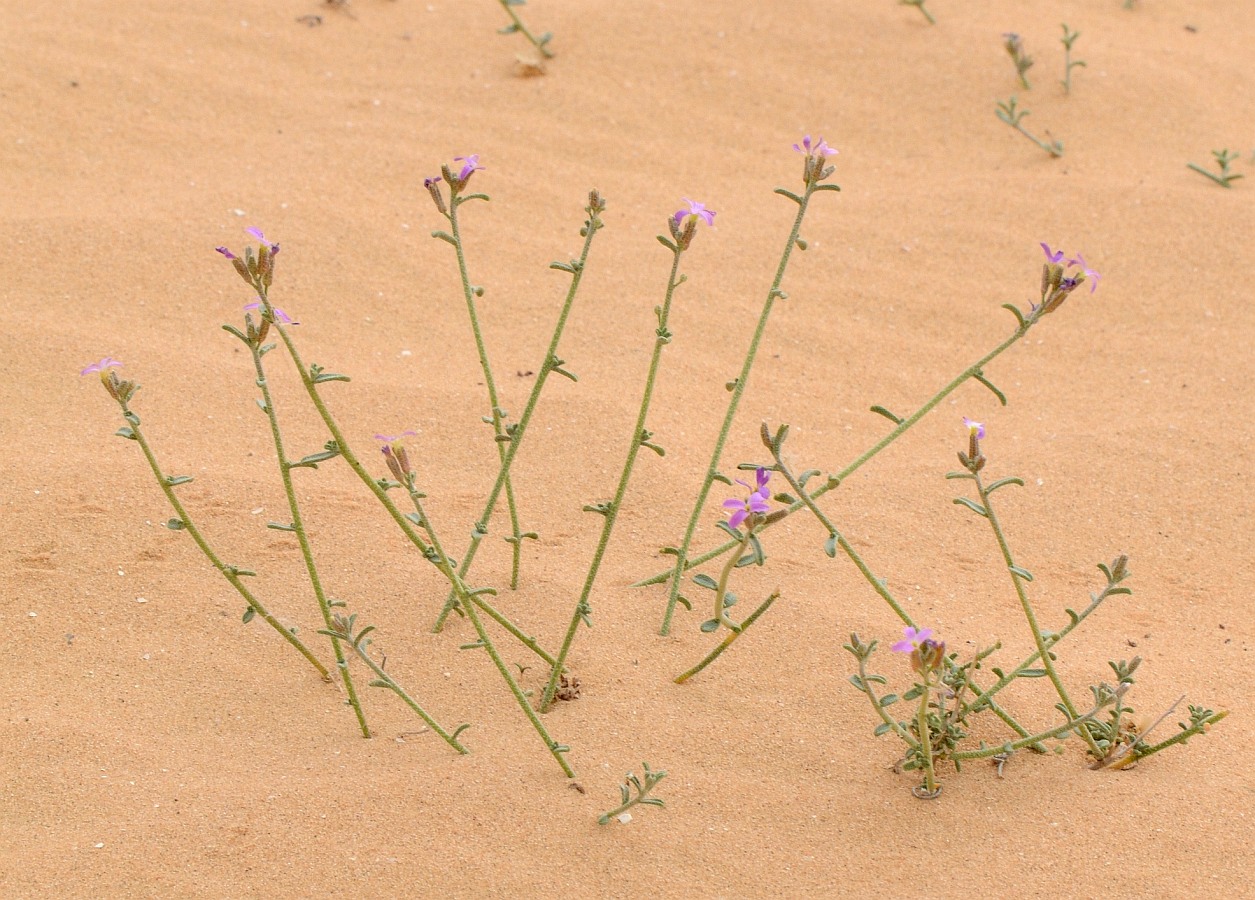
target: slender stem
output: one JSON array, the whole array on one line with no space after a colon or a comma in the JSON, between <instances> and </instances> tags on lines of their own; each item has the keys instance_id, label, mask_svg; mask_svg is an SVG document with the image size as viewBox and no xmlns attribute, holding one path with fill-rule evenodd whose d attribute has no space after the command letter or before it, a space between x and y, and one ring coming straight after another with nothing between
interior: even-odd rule
<instances>
[{"instance_id":1,"label":"slender stem","mask_svg":"<svg viewBox=\"0 0 1255 900\"><path fill-rule=\"evenodd\" d=\"M1034 611L1024 586L1024 580L1019 573L1004 533L992 504L990 495L978 470L973 473L979 496L992 530L995 536L1009 574L1032 634L1040 659L1070 718L1077 719L1078 713L1055 669ZM1080 734L1096 757L1102 755L1093 738L1086 730L1080 730Z\"/></svg>"},{"instance_id":2,"label":"slender stem","mask_svg":"<svg viewBox=\"0 0 1255 900\"><path fill-rule=\"evenodd\" d=\"M925 675L924 682L916 715L916 725L919 738L919 747L924 769L925 779L924 788L929 795L935 795L937 790L933 761L932 738L927 719L928 705L932 687L929 678Z\"/></svg>"},{"instance_id":3,"label":"slender stem","mask_svg":"<svg viewBox=\"0 0 1255 900\"><path fill-rule=\"evenodd\" d=\"M248 342L256 373L256 382L262 393L264 406L277 456L277 462L291 516L291 529L297 537L308 576L327 629L332 627L331 607L327 598L315 563L293 484L290 463L286 456L281 432L262 357L262 345L259 340ZM339 671L345 688L349 703L353 710L364 739L371 735L339 638L329 636ZM274 317L268 307L262 314Z\"/></svg>"},{"instance_id":4,"label":"slender stem","mask_svg":"<svg viewBox=\"0 0 1255 900\"><path fill-rule=\"evenodd\" d=\"M965 382L982 374L983 367L1023 337L1039 318L1030 316L1004 341L960 374L911 415L903 420L888 434L834 476L830 477L828 482L809 495L812 499L821 496L834 488L891 444ZM686 559L680 564L634 583L632 587L641 587L675 579L681 569L687 570L720 556L737 546L738 541L731 539L726 542L696 557ZM805 501L799 500L779 512L784 514L764 524L763 528L769 528L781 519L805 507Z\"/></svg>"},{"instance_id":5,"label":"slender stem","mask_svg":"<svg viewBox=\"0 0 1255 900\"><path fill-rule=\"evenodd\" d=\"M162 490L182 525L208 560L236 590L251 608L301 654L318 672L324 680L330 680L329 671L293 632L284 626L272 615L243 583L237 567L225 564L212 548L197 527L176 495L168 479L163 473L153 452L140 427L139 417L130 410L126 402L119 401L124 416Z\"/></svg>"},{"instance_id":6,"label":"slender stem","mask_svg":"<svg viewBox=\"0 0 1255 900\"><path fill-rule=\"evenodd\" d=\"M866 656L858 655L859 679L862 690L868 697L874 709L884 724L889 726L901 740L911 748L918 748L920 744L900 723L888 715L883 704L872 688L866 670Z\"/></svg>"},{"instance_id":7,"label":"slender stem","mask_svg":"<svg viewBox=\"0 0 1255 900\"><path fill-rule=\"evenodd\" d=\"M760 616L764 614L779 597L779 590L774 590L763 603L734 630L730 631L725 637L709 654L693 667L675 678L674 683L681 684L700 672L713 662L735 642Z\"/></svg>"},{"instance_id":8,"label":"slender stem","mask_svg":"<svg viewBox=\"0 0 1255 900\"><path fill-rule=\"evenodd\" d=\"M1225 710L1215 713L1188 729L1183 730L1172 737L1149 747L1135 751L1135 759L1139 760L1176 744L1183 743L1195 735L1204 732L1212 725L1228 716L1229 711Z\"/></svg>"},{"instance_id":9,"label":"slender stem","mask_svg":"<svg viewBox=\"0 0 1255 900\"><path fill-rule=\"evenodd\" d=\"M821 185L818 179L807 177L805 192L797 200L798 209L774 277L768 292L739 375L733 385L731 398L702 483L672 569L672 581L665 614L660 630L661 635L669 634L687 561L687 555L711 487L719 474L718 469L722 453L748 382L759 346L776 299L783 295L780 289L794 246L798 243L800 229L812 196ZM812 160L808 157L808 171Z\"/></svg>"},{"instance_id":10,"label":"slender stem","mask_svg":"<svg viewBox=\"0 0 1255 900\"><path fill-rule=\"evenodd\" d=\"M367 488L373 493L408 539L417 547L422 548L426 544L410 522L392 501L380 481L372 477L353 451L337 422L326 405L309 370L304 364L294 343L284 326L276 322L272 327L280 336L296 368L309 397L332 436L342 457ZM481 609L521 642L549 664L553 665L554 659L539 646L534 638L530 637L489 604L476 595L474 601Z\"/></svg>"},{"instance_id":11,"label":"slender stem","mask_svg":"<svg viewBox=\"0 0 1255 900\"><path fill-rule=\"evenodd\" d=\"M858 553L831 521L818 507L803 486L782 459L780 445L776 445L773 450L777 468L803 503L828 531L830 536L856 566L867 582L905 624L914 628L916 623L890 593L884 583L874 575Z\"/></svg>"},{"instance_id":12,"label":"slender stem","mask_svg":"<svg viewBox=\"0 0 1255 900\"><path fill-rule=\"evenodd\" d=\"M520 707L568 778L574 778L574 772L562 755L570 749L553 740L497 650L484 626L477 609L479 605L470 594L459 573L455 571L443 549L429 517L425 512L411 474L407 487L418 516L431 543L424 553L448 579L462 607L471 621L480 642L505 681Z\"/></svg>"},{"instance_id":13,"label":"slender stem","mask_svg":"<svg viewBox=\"0 0 1255 900\"><path fill-rule=\"evenodd\" d=\"M1058 726L1016 741L993 747L986 747L979 750L948 753L948 759L962 761L986 758L1028 747L1046 740L1061 736L1073 731L1085 735L1088 729L1078 727L1095 718L1098 713L1115 698L1113 697L1102 701L1084 715L1077 716ZM1123 692L1126 686L1116 692L1117 696Z\"/></svg>"},{"instance_id":14,"label":"slender stem","mask_svg":"<svg viewBox=\"0 0 1255 900\"><path fill-rule=\"evenodd\" d=\"M515 11L512 4L505 0L499 0L502 7L512 20L512 28L526 38L544 58L553 58L554 54L547 47L549 35L545 35L539 38L533 35Z\"/></svg>"},{"instance_id":15,"label":"slender stem","mask_svg":"<svg viewBox=\"0 0 1255 900\"><path fill-rule=\"evenodd\" d=\"M748 549L756 523L756 516L752 516L745 523L745 535L741 543L739 551L730 556L721 571L720 576L714 595L714 620L734 633L740 630L740 626L733 622L727 617L725 600L727 592L727 585L732 571L735 567L741 553Z\"/></svg>"},{"instance_id":16,"label":"slender stem","mask_svg":"<svg viewBox=\"0 0 1255 900\"><path fill-rule=\"evenodd\" d=\"M1010 672L1005 674L975 701L964 705L960 712L960 717L974 711L978 711L988 699L992 707L992 697L1014 681L1025 670L1041 657L1040 651L1034 651ZM1118 586L1112 582L1097 596L1093 598L1089 606L1079 614L1066 626L1052 636L1049 647L1053 650L1065 636L1077 627L1109 597L1112 589Z\"/></svg>"},{"instance_id":17,"label":"slender stem","mask_svg":"<svg viewBox=\"0 0 1255 900\"><path fill-rule=\"evenodd\" d=\"M663 349L673 339L667 325L674 291L685 280L678 275L680 260L685 248L673 243L673 258L664 301L658 312L658 326L651 360L634 429L616 492L605 513L605 521L579 597L540 703L542 713L550 709L568 655L581 621L588 623L591 612L590 596L627 490L633 468L641 448L648 439L645 427Z\"/></svg>"},{"instance_id":18,"label":"slender stem","mask_svg":"<svg viewBox=\"0 0 1255 900\"><path fill-rule=\"evenodd\" d=\"M589 215L583 230L584 243L579 258L568 263L551 265L571 273L572 278L544 360L538 370L536 379L524 410L515 428L496 480L479 518L473 527L471 543L461 559L457 573L464 578L468 573L480 543L487 532L492 513L523 439L549 374L555 370L573 378L561 366L563 361L557 356L558 345L582 279L593 238L603 225L600 215L604 208L604 202L595 190L590 193L590 202L586 210ZM456 604L456 597L451 591L433 627L434 633L442 630L445 620Z\"/></svg>"},{"instance_id":19,"label":"slender stem","mask_svg":"<svg viewBox=\"0 0 1255 900\"><path fill-rule=\"evenodd\" d=\"M350 645L359 657L374 673L378 680L375 684L391 690L424 721L427 725L460 754L468 754L469 750L457 740L457 735L468 726L461 727L450 734L404 690L399 683L368 655L364 646L350 641Z\"/></svg>"},{"instance_id":20,"label":"slender stem","mask_svg":"<svg viewBox=\"0 0 1255 900\"><path fill-rule=\"evenodd\" d=\"M449 222L462 286L490 405L494 440L500 466L504 461L506 453L503 414L475 303L476 290L470 281L460 229L458 211L464 200L455 188L451 198L449 210L445 215ZM517 590L521 555L522 536L512 482L508 474L505 481L505 491L512 530L513 552L510 587Z\"/></svg>"}]
</instances>

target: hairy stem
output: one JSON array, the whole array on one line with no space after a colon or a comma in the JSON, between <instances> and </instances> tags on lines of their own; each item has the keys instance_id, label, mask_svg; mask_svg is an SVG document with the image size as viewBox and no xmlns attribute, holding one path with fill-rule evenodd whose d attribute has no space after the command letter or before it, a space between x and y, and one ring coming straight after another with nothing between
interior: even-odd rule
<instances>
[{"instance_id":1,"label":"hairy stem","mask_svg":"<svg viewBox=\"0 0 1255 900\"><path fill-rule=\"evenodd\" d=\"M286 456L280 427L262 358L262 346L259 341L248 341L256 373L256 382L262 393L263 402L277 456L277 461L291 517L290 530L296 534L308 576L327 629L332 626L331 608L315 563L293 484L291 473L292 465ZM363 736L368 739L371 735L339 638L330 635L330 640L349 703L353 710ZM268 306L262 314L274 317Z\"/></svg>"},{"instance_id":2,"label":"hairy stem","mask_svg":"<svg viewBox=\"0 0 1255 900\"><path fill-rule=\"evenodd\" d=\"M631 474L640 450L648 439L646 424L663 348L673 339L667 325L674 291L685 280L678 275L680 260L685 248L673 243L673 258L663 305L657 310L658 322L654 347L638 413L625 461L614 497L605 511L603 527L579 597L540 703L542 713L550 708L581 620L592 626L589 617L591 613L591 593L629 484Z\"/></svg>"},{"instance_id":3,"label":"hairy stem","mask_svg":"<svg viewBox=\"0 0 1255 900\"><path fill-rule=\"evenodd\" d=\"M126 402L119 401L124 416L162 490L178 517L182 530L186 530L203 554L234 588L252 609L302 655L317 671L324 680L330 680L329 671L293 632L284 626L272 615L243 583L241 577L242 569L224 563L212 548L193 521L176 495L168 477L164 475L153 452L140 427L139 417L130 410Z\"/></svg>"}]
</instances>

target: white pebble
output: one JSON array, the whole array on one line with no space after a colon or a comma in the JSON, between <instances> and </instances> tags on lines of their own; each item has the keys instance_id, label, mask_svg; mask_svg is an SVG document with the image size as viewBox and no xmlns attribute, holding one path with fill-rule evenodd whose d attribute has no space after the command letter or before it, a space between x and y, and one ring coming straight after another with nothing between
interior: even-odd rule
<instances>
[{"instance_id":1,"label":"white pebble","mask_svg":"<svg viewBox=\"0 0 1255 900\"><path fill-rule=\"evenodd\" d=\"M35 611L31 611L28 613L29 617L33 618L37 617L37 613Z\"/></svg>"},{"instance_id":2,"label":"white pebble","mask_svg":"<svg viewBox=\"0 0 1255 900\"><path fill-rule=\"evenodd\" d=\"M625 812L617 816L617 820L622 824L628 824L632 819L631 813Z\"/></svg>"},{"instance_id":3,"label":"white pebble","mask_svg":"<svg viewBox=\"0 0 1255 900\"><path fill-rule=\"evenodd\" d=\"M136 600L137 603L146 603L147 599L143 597L137 597Z\"/></svg>"}]
</instances>

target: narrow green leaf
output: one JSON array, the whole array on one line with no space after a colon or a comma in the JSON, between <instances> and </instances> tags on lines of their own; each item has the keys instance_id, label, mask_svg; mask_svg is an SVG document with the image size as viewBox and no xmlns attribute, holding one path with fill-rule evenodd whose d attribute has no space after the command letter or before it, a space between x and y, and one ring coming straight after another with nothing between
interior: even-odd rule
<instances>
[{"instance_id":1,"label":"narrow green leaf","mask_svg":"<svg viewBox=\"0 0 1255 900\"><path fill-rule=\"evenodd\" d=\"M799 205L802 205L803 201L801 197L783 188L777 188L774 192L792 200Z\"/></svg>"},{"instance_id":2,"label":"narrow green leaf","mask_svg":"<svg viewBox=\"0 0 1255 900\"><path fill-rule=\"evenodd\" d=\"M898 701L899 697L895 694L888 694L880 698L880 705L882 708L890 705Z\"/></svg>"},{"instance_id":3,"label":"narrow green leaf","mask_svg":"<svg viewBox=\"0 0 1255 900\"><path fill-rule=\"evenodd\" d=\"M186 529L186 523L178 518L170 518L164 525L169 529L175 531Z\"/></svg>"},{"instance_id":4,"label":"narrow green leaf","mask_svg":"<svg viewBox=\"0 0 1255 900\"><path fill-rule=\"evenodd\" d=\"M444 231L437 230L431 233L432 237L442 240L456 247L457 243L453 237Z\"/></svg>"},{"instance_id":5,"label":"narrow green leaf","mask_svg":"<svg viewBox=\"0 0 1255 900\"><path fill-rule=\"evenodd\" d=\"M837 546L837 535L831 535L826 541L824 546L825 552L830 558L835 558Z\"/></svg>"},{"instance_id":6,"label":"narrow green leaf","mask_svg":"<svg viewBox=\"0 0 1255 900\"><path fill-rule=\"evenodd\" d=\"M167 476L166 481L171 487L193 482L192 481L194 480L192 476Z\"/></svg>"},{"instance_id":7,"label":"narrow green leaf","mask_svg":"<svg viewBox=\"0 0 1255 900\"><path fill-rule=\"evenodd\" d=\"M968 498L960 497L953 500L954 503L963 505L970 509L982 517L988 518L988 512L980 505Z\"/></svg>"},{"instance_id":8,"label":"narrow green leaf","mask_svg":"<svg viewBox=\"0 0 1255 900\"><path fill-rule=\"evenodd\" d=\"M1029 582L1033 581L1033 576L1028 570L1016 565L1012 565L1008 567L1011 572L1021 578Z\"/></svg>"},{"instance_id":9,"label":"narrow green leaf","mask_svg":"<svg viewBox=\"0 0 1255 900\"><path fill-rule=\"evenodd\" d=\"M978 381L990 390L999 400L1002 406L1006 406L1008 402L1004 393L999 389L979 371L972 376Z\"/></svg>"},{"instance_id":10,"label":"narrow green leaf","mask_svg":"<svg viewBox=\"0 0 1255 900\"><path fill-rule=\"evenodd\" d=\"M899 425L902 423L903 419L882 406L876 405L871 407L870 406L870 411L885 417L892 421L895 425Z\"/></svg>"},{"instance_id":11,"label":"narrow green leaf","mask_svg":"<svg viewBox=\"0 0 1255 900\"><path fill-rule=\"evenodd\" d=\"M1043 668L1035 668L1033 669L1024 669L1018 672L1017 677L1024 678L1039 678L1047 676L1047 670Z\"/></svg>"},{"instance_id":12,"label":"narrow green leaf","mask_svg":"<svg viewBox=\"0 0 1255 900\"><path fill-rule=\"evenodd\" d=\"M351 380L349 376L341 374L322 372L313 378L313 383L320 383L334 381L340 381L347 382Z\"/></svg>"},{"instance_id":13,"label":"narrow green leaf","mask_svg":"<svg viewBox=\"0 0 1255 900\"><path fill-rule=\"evenodd\" d=\"M242 623L247 624L254 618L256 611L254 607L248 606L244 612L242 618Z\"/></svg>"},{"instance_id":14,"label":"narrow green leaf","mask_svg":"<svg viewBox=\"0 0 1255 900\"><path fill-rule=\"evenodd\" d=\"M879 737L892 730L892 725L888 723L882 723L876 727L873 732L874 736Z\"/></svg>"},{"instance_id":15,"label":"narrow green leaf","mask_svg":"<svg viewBox=\"0 0 1255 900\"><path fill-rule=\"evenodd\" d=\"M293 532L296 530L293 524L289 523L283 523L271 521L267 523L266 527L273 530L289 532Z\"/></svg>"},{"instance_id":16,"label":"narrow green leaf","mask_svg":"<svg viewBox=\"0 0 1255 900\"><path fill-rule=\"evenodd\" d=\"M699 573L692 578L694 583L711 590L718 590L717 582L709 575L704 573Z\"/></svg>"},{"instance_id":17,"label":"narrow green leaf","mask_svg":"<svg viewBox=\"0 0 1255 900\"><path fill-rule=\"evenodd\" d=\"M1024 486L1023 480L1017 477L1008 477L997 480L986 489L986 494L990 494L998 488L1008 485Z\"/></svg>"},{"instance_id":18,"label":"narrow green leaf","mask_svg":"<svg viewBox=\"0 0 1255 900\"><path fill-rule=\"evenodd\" d=\"M715 619L711 619L701 623L700 630L705 633L710 633L716 631L720 626L719 620Z\"/></svg>"},{"instance_id":19,"label":"narrow green leaf","mask_svg":"<svg viewBox=\"0 0 1255 900\"><path fill-rule=\"evenodd\" d=\"M131 440L137 440L136 436L132 428L128 426L125 426L115 431L115 435Z\"/></svg>"}]
</instances>

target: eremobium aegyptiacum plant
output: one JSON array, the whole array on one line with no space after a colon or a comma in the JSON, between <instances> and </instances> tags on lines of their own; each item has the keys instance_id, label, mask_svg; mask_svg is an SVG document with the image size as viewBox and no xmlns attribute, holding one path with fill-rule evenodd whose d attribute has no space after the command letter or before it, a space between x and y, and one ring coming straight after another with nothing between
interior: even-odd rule
<instances>
[{"instance_id":1,"label":"eremobium aegyptiacum plant","mask_svg":"<svg viewBox=\"0 0 1255 900\"><path fill-rule=\"evenodd\" d=\"M680 269L698 234L713 225L716 213L704 203L686 198L657 239L669 254L669 269L648 337L653 353L613 494L583 506L601 526L581 589L562 610L566 629L555 653L496 606L497 588L472 579L472 564L500 508L510 520L503 539L511 545L510 588L521 580L520 546L537 534L522 528L513 469L551 375L566 389L579 380L559 353L596 237L604 227L605 200L595 189L587 194L578 256L549 265L565 277L558 314L528 397L516 418L502 406L482 325L485 288L471 277L474 244L463 234L469 205L488 210L479 155L469 153L423 183L442 225L431 234L453 248L471 337L484 380L486 408L476 412L490 430L467 448L487 460L494 478L466 531L435 520L425 503L431 486L441 483L442 460L423 453L417 430L401 427L375 434L362 454L335 414L351 376L305 360L294 336L298 323L271 299L280 247L255 228L243 253L217 248L251 292L241 318L222 327L248 350L247 386L262 414L288 507L283 518L266 526L295 538L321 645L281 622L249 581L256 571L222 558L177 491L192 478L166 474L133 406L139 385L118 375L123 363L109 356L81 370L98 378L124 420L117 434L138 446L174 513L165 527L186 534L244 601L243 623L259 619L279 634L323 680L337 682L362 737L370 737L365 698L355 674L398 699L457 754L470 752L460 739L466 723L447 730L432 710L450 699L418 700L425 691L401 684L386 666L387 655L370 651L378 632L347 597L339 575L319 567L302 500L320 465L346 465L413 548L415 566L432 566L440 576L444 598L429 596L436 632L454 615L471 628L465 658L490 666L564 776L574 777L568 747L552 737L543 715L557 703L579 697L577 634L593 625L597 579L642 449L665 456L648 423L663 352L672 342L671 306L687 277ZM984 424L966 420L967 442L950 477L971 490L955 502L988 522L996 565L1004 568L1034 649L1012 668L994 666L997 644L962 658L912 616L818 501L896 441L961 386L974 380L1007 404L986 368L1087 283L1092 294L1101 278L1079 254L1071 258L1045 244L1039 304L1002 304L1015 318L1013 331L904 416L878 404L870 408L892 428L845 465L829 473L794 466L785 450L789 426L760 426L761 443L770 457L736 464L742 479L722 474L723 456L775 303L789 300L782 287L794 250L808 249L801 230L814 195L840 190L830 182L837 150L808 136L793 148L801 157L800 187L775 189L797 209L737 377L726 383L730 398L682 540L668 549L673 564L636 585L668 583L661 631L670 631L677 608L704 611L697 629L715 640L702 659L672 679L683 685L719 659L782 595L774 589L742 618L735 610L740 568L767 565L764 536L778 521L803 510L823 527L825 556L847 558L906 630L893 649L910 661L891 670L902 693L879 690L891 677L869 670L878 644L852 635L847 648L858 661L853 684L866 695L879 719L877 733L893 733L904 745L902 768L919 774L918 796L937 797L943 773L969 760L992 759L1002 767L1018 751L1044 752L1071 736L1083 744L1097 768L1123 768L1203 731L1227 714L1192 705L1177 734L1155 740L1125 702L1141 660L1111 661L1112 680L1096 682L1082 701L1068 690L1058 662L1060 643L1109 598L1129 593L1126 557L1098 565L1105 580L1083 611L1064 610L1068 621L1035 606L1031 592L1032 574L1014 555L995 503L1022 480L1008 476L988 480ZM292 453L282 427L295 412L277 405L273 359L285 359L326 439L320 446ZM644 766L642 778L629 774L620 789L622 804L601 818L628 821L630 806L662 806L650 792L666 773ZM1008 709L1001 692L1019 679L1040 679L1051 688L1046 714ZM981 715L999 720L1007 740L972 744L973 720ZM714 520L727 541L703 553L695 549L699 523ZM717 518L706 505L716 482L726 488ZM452 547L446 535L470 534L463 547ZM521 680L528 667L540 674L530 686ZM545 665L519 666L515 654ZM709 572L690 570L718 560Z\"/></svg>"}]
</instances>

